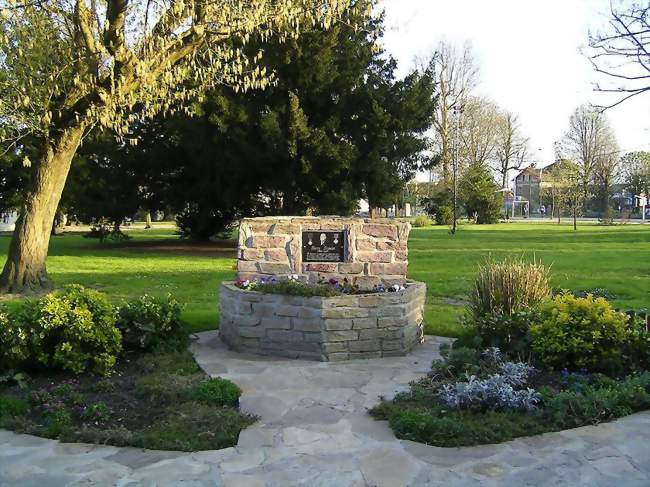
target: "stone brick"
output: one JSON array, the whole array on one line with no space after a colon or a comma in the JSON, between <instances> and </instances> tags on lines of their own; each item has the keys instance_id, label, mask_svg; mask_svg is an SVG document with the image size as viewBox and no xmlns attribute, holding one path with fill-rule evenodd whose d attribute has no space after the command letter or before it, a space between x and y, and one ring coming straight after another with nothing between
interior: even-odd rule
<instances>
[{"instance_id":1,"label":"stone brick","mask_svg":"<svg viewBox=\"0 0 650 487\"><path fill-rule=\"evenodd\" d=\"M373 275L406 275L407 271L407 263L403 262L394 262L392 263L372 263L370 267L370 273Z\"/></svg>"},{"instance_id":2,"label":"stone brick","mask_svg":"<svg viewBox=\"0 0 650 487\"><path fill-rule=\"evenodd\" d=\"M262 296L260 293L254 292L248 292L244 293L241 293L239 298L241 301L250 302L259 302L262 300Z\"/></svg>"},{"instance_id":3,"label":"stone brick","mask_svg":"<svg viewBox=\"0 0 650 487\"><path fill-rule=\"evenodd\" d=\"M381 279L376 276L359 276L354 278L354 284L361 289L372 289L377 285L381 284Z\"/></svg>"},{"instance_id":4,"label":"stone brick","mask_svg":"<svg viewBox=\"0 0 650 487\"><path fill-rule=\"evenodd\" d=\"M383 340L381 346L382 350L385 351L401 350L401 340Z\"/></svg>"},{"instance_id":5,"label":"stone brick","mask_svg":"<svg viewBox=\"0 0 650 487\"><path fill-rule=\"evenodd\" d=\"M259 236L255 235L253 238L253 247L266 249L273 248L284 248L287 242L287 238L283 236Z\"/></svg>"},{"instance_id":6,"label":"stone brick","mask_svg":"<svg viewBox=\"0 0 650 487\"><path fill-rule=\"evenodd\" d=\"M406 326L408 322L407 318L404 316L399 316L395 317L378 317L378 327L380 328L393 327Z\"/></svg>"},{"instance_id":7,"label":"stone brick","mask_svg":"<svg viewBox=\"0 0 650 487\"><path fill-rule=\"evenodd\" d=\"M242 337L239 341L240 346L247 348L260 348L260 343L261 343L259 338L254 338Z\"/></svg>"},{"instance_id":8,"label":"stone brick","mask_svg":"<svg viewBox=\"0 0 650 487\"><path fill-rule=\"evenodd\" d=\"M376 250L377 246L375 240L371 239L356 238L356 249L361 251L368 250Z\"/></svg>"},{"instance_id":9,"label":"stone brick","mask_svg":"<svg viewBox=\"0 0 650 487\"><path fill-rule=\"evenodd\" d=\"M406 354L406 350L398 349L400 350L390 350L382 351L381 354L382 357L398 357L403 356Z\"/></svg>"},{"instance_id":10,"label":"stone brick","mask_svg":"<svg viewBox=\"0 0 650 487\"><path fill-rule=\"evenodd\" d=\"M392 306L387 306L381 307L376 309L377 313L377 316L382 317L400 317L405 316L405 311L403 305L394 305Z\"/></svg>"},{"instance_id":11,"label":"stone brick","mask_svg":"<svg viewBox=\"0 0 650 487\"><path fill-rule=\"evenodd\" d=\"M303 263L303 268L304 272L337 272L338 264L332 263Z\"/></svg>"},{"instance_id":12,"label":"stone brick","mask_svg":"<svg viewBox=\"0 0 650 487\"><path fill-rule=\"evenodd\" d=\"M378 241L376 245L377 249L381 251L389 250L393 250L397 247L397 242L393 241Z\"/></svg>"},{"instance_id":13,"label":"stone brick","mask_svg":"<svg viewBox=\"0 0 650 487\"><path fill-rule=\"evenodd\" d=\"M306 319L294 318L292 321L294 330L312 332L318 332L325 329L325 325L323 320L319 319Z\"/></svg>"},{"instance_id":14,"label":"stone brick","mask_svg":"<svg viewBox=\"0 0 650 487\"><path fill-rule=\"evenodd\" d=\"M255 315L246 315L242 316L239 316L231 318L232 322L237 326L247 327L256 326L260 324L260 318ZM222 323L224 317L222 313Z\"/></svg>"},{"instance_id":15,"label":"stone brick","mask_svg":"<svg viewBox=\"0 0 650 487\"><path fill-rule=\"evenodd\" d=\"M248 315L252 313L252 304L249 302L241 301L237 301L234 308L237 313L241 315Z\"/></svg>"},{"instance_id":16,"label":"stone brick","mask_svg":"<svg viewBox=\"0 0 650 487\"><path fill-rule=\"evenodd\" d=\"M261 317L265 317L274 316L275 312L275 305L271 303L261 302L257 303L252 304L253 309L253 313L257 316Z\"/></svg>"},{"instance_id":17,"label":"stone brick","mask_svg":"<svg viewBox=\"0 0 650 487\"><path fill-rule=\"evenodd\" d=\"M296 315L300 318L320 318L322 314L322 310L303 306L298 308L298 315Z\"/></svg>"},{"instance_id":18,"label":"stone brick","mask_svg":"<svg viewBox=\"0 0 650 487\"><path fill-rule=\"evenodd\" d=\"M300 226L297 224L286 222L279 222L269 226L268 233L272 235L284 235L297 234L300 230Z\"/></svg>"},{"instance_id":19,"label":"stone brick","mask_svg":"<svg viewBox=\"0 0 650 487\"><path fill-rule=\"evenodd\" d=\"M322 343L323 339L323 337L322 333L312 333L308 332L303 334L303 338L305 342L309 342Z\"/></svg>"},{"instance_id":20,"label":"stone brick","mask_svg":"<svg viewBox=\"0 0 650 487\"><path fill-rule=\"evenodd\" d=\"M238 259L237 264L237 271L240 272L256 272L260 269L258 269L257 262Z\"/></svg>"},{"instance_id":21,"label":"stone brick","mask_svg":"<svg viewBox=\"0 0 650 487\"><path fill-rule=\"evenodd\" d=\"M358 338L358 331L354 331L350 330L351 331L327 331L324 338L326 342L337 342L357 340Z\"/></svg>"},{"instance_id":22,"label":"stone brick","mask_svg":"<svg viewBox=\"0 0 650 487\"><path fill-rule=\"evenodd\" d=\"M380 305L381 301L381 300L380 296L370 295L366 295L368 296L359 296L359 306L364 307L375 307Z\"/></svg>"},{"instance_id":23,"label":"stone brick","mask_svg":"<svg viewBox=\"0 0 650 487\"><path fill-rule=\"evenodd\" d=\"M326 360L326 356L318 351L319 352L311 352L299 351L297 358L299 359L306 360L313 360L324 361Z\"/></svg>"},{"instance_id":24,"label":"stone brick","mask_svg":"<svg viewBox=\"0 0 650 487\"><path fill-rule=\"evenodd\" d=\"M266 329L259 326L254 326L250 327L244 326L237 326L237 332L241 337L250 338L260 338L265 336Z\"/></svg>"},{"instance_id":25,"label":"stone brick","mask_svg":"<svg viewBox=\"0 0 650 487\"><path fill-rule=\"evenodd\" d=\"M327 299L328 303L328 308L333 307L338 307L336 308L345 307L353 307L355 308L359 306L358 297L353 295L349 295L345 296L338 296ZM333 306L329 306L330 303Z\"/></svg>"},{"instance_id":26,"label":"stone brick","mask_svg":"<svg viewBox=\"0 0 650 487\"><path fill-rule=\"evenodd\" d=\"M331 330L335 331L344 330L351 330L353 326L353 319L326 319L324 325L326 330Z\"/></svg>"},{"instance_id":27,"label":"stone brick","mask_svg":"<svg viewBox=\"0 0 650 487\"><path fill-rule=\"evenodd\" d=\"M369 351L365 352L350 352L348 359L364 359L379 358L382 356L382 352L378 351Z\"/></svg>"},{"instance_id":28,"label":"stone brick","mask_svg":"<svg viewBox=\"0 0 650 487\"><path fill-rule=\"evenodd\" d=\"M244 248L240 250L239 259L244 260L253 261L261 259L263 256L262 250L254 248Z\"/></svg>"},{"instance_id":29,"label":"stone brick","mask_svg":"<svg viewBox=\"0 0 650 487\"><path fill-rule=\"evenodd\" d=\"M362 232L367 235L375 237L384 237L389 238L393 240L397 240L398 234L398 230L396 226L392 224L364 224L362 228Z\"/></svg>"},{"instance_id":30,"label":"stone brick","mask_svg":"<svg viewBox=\"0 0 650 487\"><path fill-rule=\"evenodd\" d=\"M330 361L339 361L348 360L350 355L346 352L341 352L337 353L329 353L326 358Z\"/></svg>"},{"instance_id":31,"label":"stone brick","mask_svg":"<svg viewBox=\"0 0 650 487\"><path fill-rule=\"evenodd\" d=\"M288 255L284 249L268 249L264 251L264 256L267 261L282 262L288 262Z\"/></svg>"},{"instance_id":32,"label":"stone brick","mask_svg":"<svg viewBox=\"0 0 650 487\"><path fill-rule=\"evenodd\" d=\"M368 340L360 340L348 342L350 352L369 352L376 351L380 350L380 342L378 339Z\"/></svg>"},{"instance_id":33,"label":"stone brick","mask_svg":"<svg viewBox=\"0 0 650 487\"><path fill-rule=\"evenodd\" d=\"M278 305L275 309L275 315L279 316L288 317L297 317L300 309L296 306L286 305Z\"/></svg>"},{"instance_id":34,"label":"stone brick","mask_svg":"<svg viewBox=\"0 0 650 487\"><path fill-rule=\"evenodd\" d=\"M352 320L353 322L353 329L357 330L358 329L362 329L377 328L377 318L356 318Z\"/></svg>"},{"instance_id":35,"label":"stone brick","mask_svg":"<svg viewBox=\"0 0 650 487\"><path fill-rule=\"evenodd\" d=\"M363 263L359 262L354 262L350 263L342 263L338 264L338 272L341 274L358 274L364 272L364 267Z\"/></svg>"},{"instance_id":36,"label":"stone brick","mask_svg":"<svg viewBox=\"0 0 650 487\"><path fill-rule=\"evenodd\" d=\"M331 308L322 310L322 316L325 318L364 318L369 316L368 308L348 307L341 307L339 308Z\"/></svg>"},{"instance_id":37,"label":"stone brick","mask_svg":"<svg viewBox=\"0 0 650 487\"><path fill-rule=\"evenodd\" d=\"M402 261L407 261L408 259L408 251L406 250L396 250L394 254L395 260Z\"/></svg>"},{"instance_id":38,"label":"stone brick","mask_svg":"<svg viewBox=\"0 0 650 487\"><path fill-rule=\"evenodd\" d=\"M286 275L291 273L291 269L288 263L261 262L259 264L260 272L267 274L278 275L282 275L282 274Z\"/></svg>"},{"instance_id":39,"label":"stone brick","mask_svg":"<svg viewBox=\"0 0 650 487\"><path fill-rule=\"evenodd\" d=\"M260 326L266 328L273 330L277 329L278 330L287 330L291 328L291 323L289 318L279 318L263 317L260 322Z\"/></svg>"},{"instance_id":40,"label":"stone brick","mask_svg":"<svg viewBox=\"0 0 650 487\"><path fill-rule=\"evenodd\" d=\"M333 343L324 343L322 346L323 352L328 353L337 352L348 351L348 342L337 342Z\"/></svg>"},{"instance_id":41,"label":"stone brick","mask_svg":"<svg viewBox=\"0 0 650 487\"><path fill-rule=\"evenodd\" d=\"M271 329L266 333L269 340L275 341L292 342L292 347L294 346L293 342L301 342L303 337L302 333L294 331L280 330Z\"/></svg>"},{"instance_id":42,"label":"stone brick","mask_svg":"<svg viewBox=\"0 0 650 487\"><path fill-rule=\"evenodd\" d=\"M377 329L368 329L360 331L360 340L372 339L376 339L391 340L400 339L402 334L401 329L395 329L379 328Z\"/></svg>"},{"instance_id":43,"label":"stone brick","mask_svg":"<svg viewBox=\"0 0 650 487\"><path fill-rule=\"evenodd\" d=\"M356 259L360 262L383 263L391 263L393 254L391 251L380 251L370 252L366 251L362 252L361 251L356 254ZM380 274L372 270L372 264L371 267L371 274Z\"/></svg>"}]
</instances>

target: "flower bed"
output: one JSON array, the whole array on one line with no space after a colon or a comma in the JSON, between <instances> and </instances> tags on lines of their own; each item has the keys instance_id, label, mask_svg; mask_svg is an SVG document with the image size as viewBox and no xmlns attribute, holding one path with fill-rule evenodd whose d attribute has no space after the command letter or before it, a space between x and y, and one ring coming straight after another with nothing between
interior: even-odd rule
<instances>
[{"instance_id":1,"label":"flower bed","mask_svg":"<svg viewBox=\"0 0 650 487\"><path fill-rule=\"evenodd\" d=\"M189 451L224 448L235 445L240 431L255 420L238 410L239 387L229 381L209 378L200 370L187 348L188 334L180 319L181 305L171 297L155 298L147 295L114 308L104 294L75 285L35 300L26 301L11 311L0 309L0 428L73 442L89 442L156 449Z\"/></svg>"},{"instance_id":2,"label":"flower bed","mask_svg":"<svg viewBox=\"0 0 650 487\"><path fill-rule=\"evenodd\" d=\"M351 283L346 277L341 281L332 278L327 280L322 280L316 283L310 283L301 281L297 275L291 275L284 279L268 278L241 280L235 281L234 285L240 289L265 293L307 297L318 296L326 297L346 295L371 294L378 293L403 291L406 287L400 284L395 284L388 286L381 284L376 284L370 289L362 289Z\"/></svg>"},{"instance_id":3,"label":"flower bed","mask_svg":"<svg viewBox=\"0 0 650 487\"><path fill-rule=\"evenodd\" d=\"M606 299L588 293L577 296L567 291L552 293L547 281L547 272L541 264L528 264L520 259L496 264L490 263L480 269L465 322L469 333L446 354L446 360L434 362L430 373L412 386L409 392L397 395L393 401L385 401L371 411L374 416L388 421L398 437L440 446L464 446L505 441L517 437L599 423L650 408L650 332L644 320L616 311ZM535 283L531 285L529 276L536 272Z\"/></svg>"}]
</instances>

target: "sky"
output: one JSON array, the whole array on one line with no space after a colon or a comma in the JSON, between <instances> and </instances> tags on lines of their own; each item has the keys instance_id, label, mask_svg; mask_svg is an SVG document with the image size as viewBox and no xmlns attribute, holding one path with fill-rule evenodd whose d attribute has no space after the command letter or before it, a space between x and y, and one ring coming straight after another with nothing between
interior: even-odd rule
<instances>
[{"instance_id":1,"label":"sky","mask_svg":"<svg viewBox=\"0 0 650 487\"><path fill-rule=\"evenodd\" d=\"M381 0L379 7L385 10L386 31L383 41L386 51L398 60L399 74L404 75L414 67L415 59L430 56L441 39L461 46L466 41L471 42L480 70L480 83L475 93L489 98L519 116L525 135L531 139L529 161L544 166L554 161L553 144L566 130L571 113L582 103L608 104L602 93L594 92L593 83L602 79L595 73L588 59L581 51L588 42L588 32L604 26L609 9L610 0ZM650 92L638 96L606 112L615 131L622 151L650 150Z\"/></svg>"}]
</instances>

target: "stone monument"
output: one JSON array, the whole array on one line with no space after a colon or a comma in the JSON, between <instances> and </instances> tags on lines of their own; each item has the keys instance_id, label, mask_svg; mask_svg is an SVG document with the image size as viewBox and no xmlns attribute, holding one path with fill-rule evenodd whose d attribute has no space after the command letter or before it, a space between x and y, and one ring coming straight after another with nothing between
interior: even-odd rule
<instances>
[{"instance_id":1,"label":"stone monument","mask_svg":"<svg viewBox=\"0 0 650 487\"><path fill-rule=\"evenodd\" d=\"M240 224L237 269L239 280L292 278L312 283L334 280L354 285L358 290L355 294L327 297L288 296L244 290L227 281L222 283L220 291L221 337L233 350L316 360L339 360L403 355L423 339L423 310L426 292L424 283L407 280L409 223L386 219L369 219L334 217L265 217L243 219ZM385 290L396 284L399 290L391 293Z\"/></svg>"}]
</instances>

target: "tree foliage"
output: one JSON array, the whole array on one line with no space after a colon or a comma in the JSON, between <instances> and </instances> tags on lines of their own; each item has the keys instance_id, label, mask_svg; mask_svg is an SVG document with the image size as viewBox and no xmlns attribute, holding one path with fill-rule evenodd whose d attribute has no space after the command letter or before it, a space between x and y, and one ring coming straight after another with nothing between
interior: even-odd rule
<instances>
[{"instance_id":1,"label":"tree foliage","mask_svg":"<svg viewBox=\"0 0 650 487\"><path fill-rule=\"evenodd\" d=\"M419 167L421 154L428 146L426 134L435 101L431 73L412 72L403 79L396 79L396 63L383 55L377 44L383 28L383 18L360 13L351 14L328 30L317 27L307 29L293 40L265 42L264 62L267 70L277 74L276 84L263 91L255 90L244 94L226 86L214 88L192 106L192 117L183 113L137 126L132 136L142 140L137 147L121 146L120 151L130 151L141 164L140 179L164 179L157 184L149 184L164 205L179 215L178 221L182 234L205 240L241 216L269 214L349 214L355 210L360 198L367 198L373 206L390 206L399 198L403 187ZM252 37L249 48L256 51L263 40Z\"/></svg>"},{"instance_id":2,"label":"tree foliage","mask_svg":"<svg viewBox=\"0 0 650 487\"><path fill-rule=\"evenodd\" d=\"M476 223L480 224L497 223L503 208L503 197L501 192L498 192L499 188L495 183L491 172L487 166L480 164L472 164L465 169L459 181L459 191L460 201L469 219L474 219Z\"/></svg>"}]
</instances>

